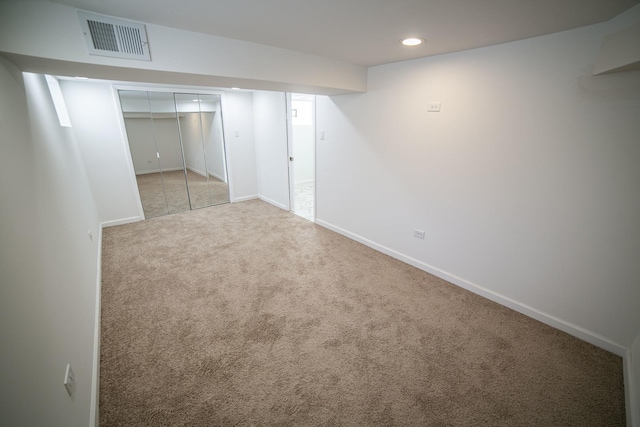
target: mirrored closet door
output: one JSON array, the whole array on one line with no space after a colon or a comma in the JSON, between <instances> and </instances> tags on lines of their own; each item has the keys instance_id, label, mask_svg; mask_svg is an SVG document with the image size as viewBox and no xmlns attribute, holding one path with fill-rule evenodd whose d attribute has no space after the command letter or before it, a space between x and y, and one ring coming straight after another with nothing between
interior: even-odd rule
<instances>
[{"instance_id":1,"label":"mirrored closet door","mask_svg":"<svg viewBox=\"0 0 640 427\"><path fill-rule=\"evenodd\" d=\"M228 202L229 198L220 95L120 90L119 94L137 183L145 217L150 218Z\"/></svg>"},{"instance_id":2,"label":"mirrored closet door","mask_svg":"<svg viewBox=\"0 0 640 427\"><path fill-rule=\"evenodd\" d=\"M222 121L219 95L199 95L180 93L176 93L175 97L179 120L179 129L184 155L188 185L192 209L228 202L229 198L222 126Z\"/></svg>"}]
</instances>

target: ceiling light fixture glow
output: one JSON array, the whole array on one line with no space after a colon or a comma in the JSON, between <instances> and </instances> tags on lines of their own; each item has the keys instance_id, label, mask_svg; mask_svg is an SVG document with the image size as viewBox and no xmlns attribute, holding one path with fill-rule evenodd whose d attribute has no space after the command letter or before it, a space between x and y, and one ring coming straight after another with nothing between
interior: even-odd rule
<instances>
[{"instance_id":1,"label":"ceiling light fixture glow","mask_svg":"<svg viewBox=\"0 0 640 427\"><path fill-rule=\"evenodd\" d=\"M402 40L402 44L405 46L417 46L422 44L425 40L421 38L406 38Z\"/></svg>"},{"instance_id":2,"label":"ceiling light fixture glow","mask_svg":"<svg viewBox=\"0 0 640 427\"><path fill-rule=\"evenodd\" d=\"M84 80L88 80L88 77L80 76L75 76L75 79Z\"/></svg>"}]
</instances>

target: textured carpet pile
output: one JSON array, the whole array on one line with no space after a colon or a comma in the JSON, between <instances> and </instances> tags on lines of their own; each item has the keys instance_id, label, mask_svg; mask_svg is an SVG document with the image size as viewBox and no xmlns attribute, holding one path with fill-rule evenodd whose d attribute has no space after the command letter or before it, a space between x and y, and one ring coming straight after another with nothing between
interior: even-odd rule
<instances>
[{"instance_id":1,"label":"textured carpet pile","mask_svg":"<svg viewBox=\"0 0 640 427\"><path fill-rule=\"evenodd\" d=\"M100 413L101 426L320 426L388 426L393 425L466 426L616 426L625 424L622 359L609 353L261 201L251 201L182 213L104 230L103 257Z\"/></svg>"},{"instance_id":2,"label":"textured carpet pile","mask_svg":"<svg viewBox=\"0 0 640 427\"><path fill-rule=\"evenodd\" d=\"M191 209L195 209L229 202L229 191L226 183L212 176L208 179L190 170L187 170L187 180L183 171L172 171L137 175L136 178L145 217L150 218L187 211Z\"/></svg>"}]
</instances>

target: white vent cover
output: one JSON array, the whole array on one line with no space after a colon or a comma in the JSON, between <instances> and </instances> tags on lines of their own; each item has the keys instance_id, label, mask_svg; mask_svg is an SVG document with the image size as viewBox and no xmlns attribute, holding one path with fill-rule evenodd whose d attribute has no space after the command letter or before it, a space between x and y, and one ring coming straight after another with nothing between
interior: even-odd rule
<instances>
[{"instance_id":1,"label":"white vent cover","mask_svg":"<svg viewBox=\"0 0 640 427\"><path fill-rule=\"evenodd\" d=\"M145 26L142 24L84 12L78 12L78 14L89 54L93 55L142 60L151 61Z\"/></svg>"}]
</instances>

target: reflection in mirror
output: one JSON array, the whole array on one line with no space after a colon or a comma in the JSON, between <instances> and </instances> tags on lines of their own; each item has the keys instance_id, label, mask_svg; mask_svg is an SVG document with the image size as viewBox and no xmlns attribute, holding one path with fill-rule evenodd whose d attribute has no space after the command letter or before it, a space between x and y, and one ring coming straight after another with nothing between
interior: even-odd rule
<instances>
[{"instance_id":1,"label":"reflection in mirror","mask_svg":"<svg viewBox=\"0 0 640 427\"><path fill-rule=\"evenodd\" d=\"M229 202L229 198L220 95L181 94L169 92L120 90L119 94L137 183L145 217L150 218L207 206Z\"/></svg>"},{"instance_id":2,"label":"reflection in mirror","mask_svg":"<svg viewBox=\"0 0 640 427\"><path fill-rule=\"evenodd\" d=\"M206 161L204 151L204 147L202 142L201 123L199 111L199 99L197 94L179 94L174 94L176 107L179 114L179 129L184 155L191 208L194 209L211 205L207 185Z\"/></svg>"},{"instance_id":3,"label":"reflection in mirror","mask_svg":"<svg viewBox=\"0 0 640 427\"><path fill-rule=\"evenodd\" d=\"M175 94L175 99L176 107L179 117L179 129L184 155L190 199L192 209L229 202L229 194L227 181L226 164L224 154L224 142L222 130L222 121L220 109L220 95Z\"/></svg>"},{"instance_id":4,"label":"reflection in mirror","mask_svg":"<svg viewBox=\"0 0 640 427\"><path fill-rule=\"evenodd\" d=\"M224 138L223 133L221 104L220 95L200 95L200 114L201 118L203 138L208 169L208 188L211 201L213 205L229 202L229 192L227 178L227 173Z\"/></svg>"},{"instance_id":5,"label":"reflection in mirror","mask_svg":"<svg viewBox=\"0 0 640 427\"><path fill-rule=\"evenodd\" d=\"M148 92L149 101L162 176L168 213L176 213L190 210L190 206L185 174L182 152L176 119L177 116L172 92Z\"/></svg>"},{"instance_id":6,"label":"reflection in mirror","mask_svg":"<svg viewBox=\"0 0 640 427\"><path fill-rule=\"evenodd\" d=\"M169 212L164 192L164 186L154 129L147 91L119 91L125 126L137 182L144 213L147 218L165 215Z\"/></svg>"}]
</instances>

